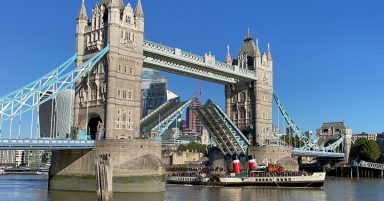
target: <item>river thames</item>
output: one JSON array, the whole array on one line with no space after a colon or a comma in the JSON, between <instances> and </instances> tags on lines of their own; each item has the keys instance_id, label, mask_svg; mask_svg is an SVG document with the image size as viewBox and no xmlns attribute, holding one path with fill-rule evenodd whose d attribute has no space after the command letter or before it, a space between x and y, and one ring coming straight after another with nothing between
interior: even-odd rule
<instances>
[{"instance_id":1,"label":"river thames","mask_svg":"<svg viewBox=\"0 0 384 201\"><path fill-rule=\"evenodd\" d=\"M167 185L166 192L160 193L142 193L114 194L114 201L158 201L162 200L171 201L203 201L207 200L234 201L261 201L265 200L272 201L276 200L293 201L305 200L306 201L336 201L343 200L347 201L352 200L384 200L384 180L376 179L363 179L333 178L327 178L323 189L284 189L268 188L242 187L213 187L195 186L173 185ZM74 192L50 191L47 188L47 176L35 175L22 176L10 175L0 176L0 200L5 201L92 201L97 200L96 193Z\"/></svg>"}]
</instances>

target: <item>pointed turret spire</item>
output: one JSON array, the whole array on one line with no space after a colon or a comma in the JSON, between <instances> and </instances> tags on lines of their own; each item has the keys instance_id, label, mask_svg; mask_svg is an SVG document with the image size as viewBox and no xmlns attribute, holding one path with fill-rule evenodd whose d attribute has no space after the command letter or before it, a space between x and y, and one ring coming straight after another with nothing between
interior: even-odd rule
<instances>
[{"instance_id":1,"label":"pointed turret spire","mask_svg":"<svg viewBox=\"0 0 384 201\"><path fill-rule=\"evenodd\" d=\"M244 40L245 41L251 41L252 40L252 36L249 29L248 28L247 34Z\"/></svg>"},{"instance_id":2,"label":"pointed turret spire","mask_svg":"<svg viewBox=\"0 0 384 201\"><path fill-rule=\"evenodd\" d=\"M256 53L255 51L256 57L260 57L261 55L259 47L259 40L260 39L256 38L256 46L255 44L256 48Z\"/></svg>"},{"instance_id":3,"label":"pointed turret spire","mask_svg":"<svg viewBox=\"0 0 384 201\"><path fill-rule=\"evenodd\" d=\"M136 17L140 17L144 18L144 14L141 2L141 0L138 0L137 7L136 8L135 15Z\"/></svg>"},{"instance_id":4,"label":"pointed turret spire","mask_svg":"<svg viewBox=\"0 0 384 201\"><path fill-rule=\"evenodd\" d=\"M86 9L84 0L82 0L82 3L80 11L78 15L78 19L87 20L88 18Z\"/></svg>"},{"instance_id":5,"label":"pointed turret spire","mask_svg":"<svg viewBox=\"0 0 384 201\"><path fill-rule=\"evenodd\" d=\"M226 60L226 64L230 64L231 66L232 62L232 59L230 53L230 47L228 44L227 46Z\"/></svg>"},{"instance_id":6,"label":"pointed turret spire","mask_svg":"<svg viewBox=\"0 0 384 201\"><path fill-rule=\"evenodd\" d=\"M268 47L268 61L272 61L272 57L270 48L270 44L269 41L267 45Z\"/></svg>"}]
</instances>

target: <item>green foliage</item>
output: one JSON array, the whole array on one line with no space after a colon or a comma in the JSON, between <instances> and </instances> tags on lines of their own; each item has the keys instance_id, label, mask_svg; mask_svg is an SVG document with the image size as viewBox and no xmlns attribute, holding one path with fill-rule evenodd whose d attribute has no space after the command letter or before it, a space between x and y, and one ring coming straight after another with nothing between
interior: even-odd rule
<instances>
[{"instance_id":1,"label":"green foliage","mask_svg":"<svg viewBox=\"0 0 384 201\"><path fill-rule=\"evenodd\" d=\"M375 162L380 157L381 151L378 145L375 141L366 139L364 138L358 138L354 144L352 146L350 152L350 157L351 159L360 161L361 160L372 162Z\"/></svg>"},{"instance_id":2,"label":"green foliage","mask_svg":"<svg viewBox=\"0 0 384 201\"><path fill-rule=\"evenodd\" d=\"M192 142L187 145L179 145L178 150L181 151L187 151L185 150L193 151L201 153L206 153L207 147L206 145L203 145L199 143L195 142Z\"/></svg>"},{"instance_id":3,"label":"green foliage","mask_svg":"<svg viewBox=\"0 0 384 201\"><path fill-rule=\"evenodd\" d=\"M300 140L298 136L284 135L280 137L282 138L281 139L285 142L293 147L298 148L303 146L303 144Z\"/></svg>"}]
</instances>

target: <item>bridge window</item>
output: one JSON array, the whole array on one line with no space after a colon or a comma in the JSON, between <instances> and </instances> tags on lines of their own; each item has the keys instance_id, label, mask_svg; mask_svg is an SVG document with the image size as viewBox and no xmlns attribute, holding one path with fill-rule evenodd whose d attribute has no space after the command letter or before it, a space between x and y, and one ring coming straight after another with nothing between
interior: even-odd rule
<instances>
[{"instance_id":1,"label":"bridge window","mask_svg":"<svg viewBox=\"0 0 384 201\"><path fill-rule=\"evenodd\" d=\"M131 76L133 73L133 67L130 67L129 70L128 74L129 73Z\"/></svg>"},{"instance_id":2,"label":"bridge window","mask_svg":"<svg viewBox=\"0 0 384 201\"><path fill-rule=\"evenodd\" d=\"M238 114L236 110L233 114L233 120L237 120L238 116Z\"/></svg>"},{"instance_id":3,"label":"bridge window","mask_svg":"<svg viewBox=\"0 0 384 201\"><path fill-rule=\"evenodd\" d=\"M237 96L236 95L232 97L232 103L236 103L237 101Z\"/></svg>"},{"instance_id":4,"label":"bridge window","mask_svg":"<svg viewBox=\"0 0 384 201\"><path fill-rule=\"evenodd\" d=\"M97 98L97 90L96 89L92 89L91 92L91 96L92 100L96 100Z\"/></svg>"},{"instance_id":5,"label":"bridge window","mask_svg":"<svg viewBox=\"0 0 384 201\"><path fill-rule=\"evenodd\" d=\"M240 119L244 120L246 117L246 110L243 108L241 108L240 111Z\"/></svg>"},{"instance_id":6,"label":"bridge window","mask_svg":"<svg viewBox=\"0 0 384 201\"><path fill-rule=\"evenodd\" d=\"M127 91L123 90L122 93L122 98L125 99L127 98Z\"/></svg>"},{"instance_id":7,"label":"bridge window","mask_svg":"<svg viewBox=\"0 0 384 201\"><path fill-rule=\"evenodd\" d=\"M125 22L131 24L131 17L130 16L126 16Z\"/></svg>"},{"instance_id":8,"label":"bridge window","mask_svg":"<svg viewBox=\"0 0 384 201\"><path fill-rule=\"evenodd\" d=\"M128 123L127 126L127 130L133 130L133 123Z\"/></svg>"},{"instance_id":9,"label":"bridge window","mask_svg":"<svg viewBox=\"0 0 384 201\"><path fill-rule=\"evenodd\" d=\"M129 90L128 93L128 98L127 96L128 100L132 100L133 96L133 94L132 90Z\"/></svg>"},{"instance_id":10,"label":"bridge window","mask_svg":"<svg viewBox=\"0 0 384 201\"><path fill-rule=\"evenodd\" d=\"M243 92L239 94L239 102L242 102L240 103L245 102L245 95L246 97L245 92L244 94Z\"/></svg>"},{"instance_id":11,"label":"bridge window","mask_svg":"<svg viewBox=\"0 0 384 201\"><path fill-rule=\"evenodd\" d=\"M117 89L117 98L120 99L121 99L121 90L119 89Z\"/></svg>"}]
</instances>

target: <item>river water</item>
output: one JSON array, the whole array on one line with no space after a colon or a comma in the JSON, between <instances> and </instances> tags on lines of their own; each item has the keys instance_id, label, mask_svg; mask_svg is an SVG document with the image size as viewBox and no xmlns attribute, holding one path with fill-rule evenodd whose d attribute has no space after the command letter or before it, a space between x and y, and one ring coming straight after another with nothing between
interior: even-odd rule
<instances>
[{"instance_id":1,"label":"river water","mask_svg":"<svg viewBox=\"0 0 384 201\"><path fill-rule=\"evenodd\" d=\"M284 189L268 188L242 187L213 187L195 186L173 185L167 185L166 192L160 193L138 193L114 194L114 201L160 201L164 200L169 201L207 201L211 200L216 201L261 201L265 200L272 201L277 201L281 200L288 201L339 201L343 200L347 201L352 200L384 200L384 180L378 179L367 179L327 178L323 189ZM47 176L35 175L6 175L0 177L0 201L92 201L97 200L96 193L74 192L52 191L47 190Z\"/></svg>"}]
</instances>

